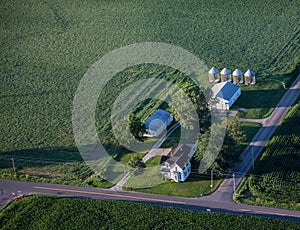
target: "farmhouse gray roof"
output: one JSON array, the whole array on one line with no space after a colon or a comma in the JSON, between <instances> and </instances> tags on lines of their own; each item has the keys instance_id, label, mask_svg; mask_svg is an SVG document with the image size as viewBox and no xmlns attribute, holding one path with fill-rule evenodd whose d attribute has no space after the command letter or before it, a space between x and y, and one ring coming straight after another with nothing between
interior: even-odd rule
<instances>
[{"instance_id":1,"label":"farmhouse gray roof","mask_svg":"<svg viewBox=\"0 0 300 230\"><path fill-rule=\"evenodd\" d=\"M166 161L170 166L174 164L175 162L181 169L185 169L184 168L189 161L190 161L191 157L189 154L190 153L192 148L193 148L193 144L180 144L173 149L172 150L172 156L168 159Z\"/></svg>"},{"instance_id":2,"label":"farmhouse gray roof","mask_svg":"<svg viewBox=\"0 0 300 230\"><path fill-rule=\"evenodd\" d=\"M212 90L214 94L215 97L218 97L229 101L236 92L236 91L241 87L237 85L230 82L222 82L224 83L220 83L213 86Z\"/></svg>"},{"instance_id":3,"label":"farmhouse gray roof","mask_svg":"<svg viewBox=\"0 0 300 230\"><path fill-rule=\"evenodd\" d=\"M221 72L222 75L227 75L231 74L231 71L227 68L223 68Z\"/></svg>"}]
</instances>

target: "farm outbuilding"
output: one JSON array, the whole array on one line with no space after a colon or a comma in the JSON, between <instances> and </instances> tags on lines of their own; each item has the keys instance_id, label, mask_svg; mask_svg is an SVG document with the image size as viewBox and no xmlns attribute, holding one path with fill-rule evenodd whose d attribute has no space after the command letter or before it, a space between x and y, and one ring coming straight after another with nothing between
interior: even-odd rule
<instances>
[{"instance_id":1,"label":"farm outbuilding","mask_svg":"<svg viewBox=\"0 0 300 230\"><path fill-rule=\"evenodd\" d=\"M223 68L220 74L221 74L221 81L223 82L227 81L231 81L231 71L229 69L225 68Z\"/></svg>"},{"instance_id":2,"label":"farm outbuilding","mask_svg":"<svg viewBox=\"0 0 300 230\"><path fill-rule=\"evenodd\" d=\"M247 85L252 84L256 84L256 80L255 73L253 70L248 69L245 73L244 75L245 79L245 84Z\"/></svg>"},{"instance_id":3,"label":"farm outbuilding","mask_svg":"<svg viewBox=\"0 0 300 230\"><path fill-rule=\"evenodd\" d=\"M231 81L235 84L239 83L243 83L243 72L241 70L237 69L232 73L232 77L233 81Z\"/></svg>"},{"instance_id":4,"label":"farm outbuilding","mask_svg":"<svg viewBox=\"0 0 300 230\"><path fill-rule=\"evenodd\" d=\"M209 80L211 83L214 82L219 82L220 80L219 70L217 68L213 67L209 70L208 75L209 73Z\"/></svg>"},{"instance_id":5,"label":"farm outbuilding","mask_svg":"<svg viewBox=\"0 0 300 230\"><path fill-rule=\"evenodd\" d=\"M229 109L241 94L241 91L240 86L237 85L230 82L225 82L214 85L212 88L213 94L213 99L214 99L218 100L212 104L211 103L211 107L218 109L225 110L229 110Z\"/></svg>"},{"instance_id":6,"label":"farm outbuilding","mask_svg":"<svg viewBox=\"0 0 300 230\"><path fill-rule=\"evenodd\" d=\"M163 130L167 128L168 124L169 126L173 120L172 114L162 109L158 109L146 120L145 124L146 132L144 135L144 136L151 137L156 137L160 135L163 131Z\"/></svg>"}]
</instances>

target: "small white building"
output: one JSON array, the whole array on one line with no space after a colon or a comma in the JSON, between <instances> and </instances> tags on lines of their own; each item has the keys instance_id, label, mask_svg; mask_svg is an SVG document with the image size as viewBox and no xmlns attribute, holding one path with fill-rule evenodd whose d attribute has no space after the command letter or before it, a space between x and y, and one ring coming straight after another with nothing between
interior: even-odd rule
<instances>
[{"instance_id":1,"label":"small white building","mask_svg":"<svg viewBox=\"0 0 300 230\"><path fill-rule=\"evenodd\" d=\"M161 109L158 109L146 120L145 124L146 132L144 135L144 136L149 137L156 137L160 135L163 131L164 130L170 125L173 120L171 113Z\"/></svg>"},{"instance_id":2,"label":"small white building","mask_svg":"<svg viewBox=\"0 0 300 230\"><path fill-rule=\"evenodd\" d=\"M194 144L178 144L178 145L174 147L171 151L171 156L167 156L168 159L165 160L161 162L161 166L160 167L161 173L164 179L168 179L173 180L176 182L184 182L191 172L191 163L190 161L196 151L196 145Z\"/></svg>"},{"instance_id":3,"label":"small white building","mask_svg":"<svg viewBox=\"0 0 300 230\"><path fill-rule=\"evenodd\" d=\"M212 88L213 94L213 101L210 106L217 109L224 110L229 110L229 109L241 94L241 91L240 86L237 85L230 82L225 82L214 85Z\"/></svg>"}]
</instances>

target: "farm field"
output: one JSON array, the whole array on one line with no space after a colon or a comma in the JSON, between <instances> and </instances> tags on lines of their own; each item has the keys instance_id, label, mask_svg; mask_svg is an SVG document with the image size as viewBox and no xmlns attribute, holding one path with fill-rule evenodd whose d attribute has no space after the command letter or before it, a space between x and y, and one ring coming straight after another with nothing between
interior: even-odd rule
<instances>
[{"instance_id":1,"label":"farm field","mask_svg":"<svg viewBox=\"0 0 300 230\"><path fill-rule=\"evenodd\" d=\"M238 68L244 71L249 68L257 72L257 85L253 87L241 87L247 93L236 103L237 108L246 108L240 115L245 117L266 116L284 92L284 85L288 85L292 77L291 74L300 62L298 41L300 34L299 26L298 1L260 1L259 3L250 1L237 1L205 0L200 2L195 0L186 2L178 1L122 0L117 2L103 1L77 1L67 2L59 0L50 0L46 2L36 1L4 0L0 12L0 74L1 78L0 91L1 118L0 123L0 177L11 178L13 173L11 157L14 158L19 179L26 179L25 174L29 174L28 180L42 180L55 182L107 187L111 186L103 181L86 167L75 145L72 128L72 110L74 94L81 79L90 66L107 53L123 46L140 42L165 42L187 49L205 62L208 67L215 66L220 69L226 66L232 70ZM170 68L152 65L133 66L133 71L123 71L110 81L99 98L96 113L96 124L101 141L105 143L108 150L117 160L125 161L124 152L111 142L112 134L109 122L111 106L120 91L131 83L139 79L154 77L180 81L183 75ZM146 109L149 114L159 105L160 101L151 101ZM139 114L139 118L143 120L148 113ZM253 95L260 95L256 100L252 100Z\"/></svg>"},{"instance_id":2,"label":"farm field","mask_svg":"<svg viewBox=\"0 0 300 230\"><path fill-rule=\"evenodd\" d=\"M34 196L28 197L21 200L14 202L0 212L0 229L18 229L26 227L26 229L105 229L170 229L176 228L203 229L298 229L300 224L292 222L266 218L226 214L208 213L193 211L183 210L170 207L164 207L116 201L94 200L75 198L61 198L46 196Z\"/></svg>"},{"instance_id":3,"label":"farm field","mask_svg":"<svg viewBox=\"0 0 300 230\"><path fill-rule=\"evenodd\" d=\"M240 194L237 198L238 201L258 205L264 205L287 208L300 210L300 199L299 195L300 191L300 173L299 169L300 155L300 122L300 104L295 104L290 110L282 123L276 131L273 137L268 144L260 159L255 162L255 167L250 174L250 176L241 184L239 194Z\"/></svg>"}]
</instances>

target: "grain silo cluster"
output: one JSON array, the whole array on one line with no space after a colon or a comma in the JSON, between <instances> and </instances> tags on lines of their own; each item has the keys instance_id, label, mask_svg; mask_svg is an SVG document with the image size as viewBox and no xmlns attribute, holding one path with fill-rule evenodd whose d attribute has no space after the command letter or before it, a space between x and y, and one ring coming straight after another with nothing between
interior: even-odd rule
<instances>
[{"instance_id":1,"label":"grain silo cluster","mask_svg":"<svg viewBox=\"0 0 300 230\"><path fill-rule=\"evenodd\" d=\"M256 84L256 80L255 73L254 71L249 69L243 74L243 73L241 70L237 69L232 72L234 73L231 73L230 69L224 67L220 73L217 68L213 67L209 70L208 75L209 73L209 80L211 83L224 82L228 81L233 83L236 84L240 84L251 85Z\"/></svg>"}]
</instances>

